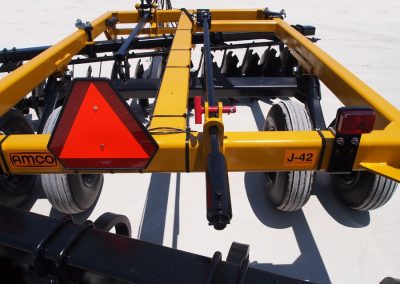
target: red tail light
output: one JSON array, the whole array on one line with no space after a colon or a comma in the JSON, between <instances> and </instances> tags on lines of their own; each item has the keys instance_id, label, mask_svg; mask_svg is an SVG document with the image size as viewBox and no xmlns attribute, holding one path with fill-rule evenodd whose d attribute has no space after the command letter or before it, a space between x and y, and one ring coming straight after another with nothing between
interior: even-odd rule
<instances>
[{"instance_id":1,"label":"red tail light","mask_svg":"<svg viewBox=\"0 0 400 284\"><path fill-rule=\"evenodd\" d=\"M376 117L375 111L369 108L364 108L358 107L360 108L348 107L343 107L338 109L336 120L336 131L341 134L358 134L369 133L373 130L374 124Z\"/></svg>"}]
</instances>

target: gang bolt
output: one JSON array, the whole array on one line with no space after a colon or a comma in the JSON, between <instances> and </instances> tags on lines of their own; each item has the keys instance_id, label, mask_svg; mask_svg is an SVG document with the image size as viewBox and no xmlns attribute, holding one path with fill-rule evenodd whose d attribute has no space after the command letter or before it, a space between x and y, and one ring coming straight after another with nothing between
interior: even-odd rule
<instances>
[{"instance_id":1,"label":"gang bolt","mask_svg":"<svg viewBox=\"0 0 400 284\"><path fill-rule=\"evenodd\" d=\"M335 141L340 145L343 146L344 144L344 138L340 137Z\"/></svg>"},{"instance_id":2,"label":"gang bolt","mask_svg":"<svg viewBox=\"0 0 400 284\"><path fill-rule=\"evenodd\" d=\"M359 142L358 138L352 138L351 140L351 144L356 145L356 147L359 143Z\"/></svg>"}]
</instances>

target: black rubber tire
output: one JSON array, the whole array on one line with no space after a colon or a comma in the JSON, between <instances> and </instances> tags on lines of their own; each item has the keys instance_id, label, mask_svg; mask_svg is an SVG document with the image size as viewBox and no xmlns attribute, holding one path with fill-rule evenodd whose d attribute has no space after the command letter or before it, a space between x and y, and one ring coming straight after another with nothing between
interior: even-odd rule
<instances>
[{"instance_id":1,"label":"black rubber tire","mask_svg":"<svg viewBox=\"0 0 400 284\"><path fill-rule=\"evenodd\" d=\"M12 207L23 207L26 202L30 199L33 187L38 177L35 175L10 175L6 176L0 177L0 204ZM12 109L0 119L0 130L6 134L34 134L34 131L31 126L20 111L15 109Z\"/></svg>"},{"instance_id":2,"label":"black rubber tire","mask_svg":"<svg viewBox=\"0 0 400 284\"><path fill-rule=\"evenodd\" d=\"M63 213L72 214L80 213L90 208L97 200L101 192L104 180L103 174L43 174L41 176L44 193L54 209ZM53 130L56 122L62 108L60 107L55 109L46 122L43 133L51 133Z\"/></svg>"},{"instance_id":3,"label":"black rubber tire","mask_svg":"<svg viewBox=\"0 0 400 284\"><path fill-rule=\"evenodd\" d=\"M295 211L301 209L307 202L311 194L314 178L314 171L292 171L288 172L266 172L266 192L269 199L276 208L282 211ZM312 130L312 124L304 105L294 100L283 100L272 106L267 116L264 127L264 131L301 131Z\"/></svg>"},{"instance_id":4,"label":"black rubber tire","mask_svg":"<svg viewBox=\"0 0 400 284\"><path fill-rule=\"evenodd\" d=\"M397 182L394 181L382 176L366 171L359 171L348 174L334 174L330 175L332 184L338 197L343 203L351 208L361 211L366 211L376 209L387 203L393 195L397 186Z\"/></svg>"}]
</instances>

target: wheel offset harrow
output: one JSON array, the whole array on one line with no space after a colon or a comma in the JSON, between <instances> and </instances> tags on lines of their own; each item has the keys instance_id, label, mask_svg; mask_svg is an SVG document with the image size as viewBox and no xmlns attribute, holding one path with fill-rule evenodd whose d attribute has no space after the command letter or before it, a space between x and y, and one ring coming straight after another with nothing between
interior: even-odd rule
<instances>
[{"instance_id":1,"label":"wheel offset harrow","mask_svg":"<svg viewBox=\"0 0 400 284\"><path fill-rule=\"evenodd\" d=\"M217 229L223 229L232 219L228 171L267 171L267 195L276 207L284 211L298 210L306 203L310 194L315 171L329 171L340 198L352 208L367 210L382 206L390 199L400 178L400 111L393 106L318 47L313 36L316 28L300 25L292 26L284 21L285 12L274 13L268 9L240 10L163 10L150 3L141 3L132 11L116 11L108 12L91 22L76 21L77 31L51 47L5 50L0 55L0 72L12 72L0 80L1 150L0 169L4 177L1 184L4 188L12 186L7 180L41 173L44 186L55 208L66 213L77 213L99 197L102 181L91 196L82 196L84 186L94 189L93 180L99 181L100 174L110 172L206 172L207 189L207 220ZM223 114L236 112L235 106L240 100L278 98L282 101L275 105L267 116L265 131L229 132L224 129ZM327 128L320 103L320 80L346 105L339 110L336 119ZM108 79L94 80L90 66L85 79L74 77L71 65L113 61L112 71ZM6 129L10 112L28 113L30 109L35 110L39 120L31 122L32 130L16 133ZM106 108L129 131L139 150L132 150L120 141L126 141L122 133L96 121ZM201 48L202 55L198 67L193 66L192 52L196 46ZM132 58L151 58L150 67L146 68L140 59L135 69L130 64ZM52 119L53 126L46 125L57 107L63 107L59 119ZM213 51L223 51L222 64L213 63ZM194 115L203 128L195 132L189 118ZM66 178L80 176L74 190ZM80 80L93 87L86 87L87 94L81 93ZM368 190L361 190L362 179L370 180ZM238 49L245 49L243 61L234 52ZM65 177L58 182L49 182L61 174ZM92 103L89 110L81 111L88 102ZM121 24L137 24L130 28L120 27ZM95 41L103 34L107 40ZM80 96L81 100L78 105L74 98ZM133 99L130 107L124 102ZM126 122L124 117L130 117L131 123ZM78 137L71 143L70 136ZM254 50L264 48L260 54ZM109 120L103 117L99 121Z\"/></svg>"}]
</instances>

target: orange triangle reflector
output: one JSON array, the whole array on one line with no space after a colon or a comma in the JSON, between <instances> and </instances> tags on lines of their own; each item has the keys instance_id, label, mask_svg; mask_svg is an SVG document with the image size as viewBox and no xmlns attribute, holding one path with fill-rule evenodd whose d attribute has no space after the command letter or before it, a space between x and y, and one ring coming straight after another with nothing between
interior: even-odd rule
<instances>
[{"instance_id":1,"label":"orange triangle reflector","mask_svg":"<svg viewBox=\"0 0 400 284\"><path fill-rule=\"evenodd\" d=\"M125 102L112 87L110 81L106 79L83 79L74 81L70 94L57 122L49 143L48 148L59 160L66 169L135 169L140 170L145 169L159 147L152 137L138 120Z\"/></svg>"}]
</instances>

